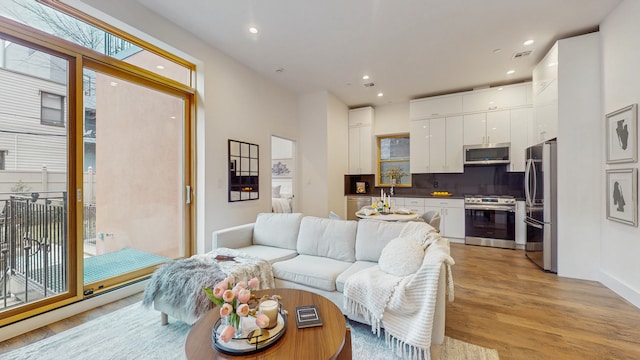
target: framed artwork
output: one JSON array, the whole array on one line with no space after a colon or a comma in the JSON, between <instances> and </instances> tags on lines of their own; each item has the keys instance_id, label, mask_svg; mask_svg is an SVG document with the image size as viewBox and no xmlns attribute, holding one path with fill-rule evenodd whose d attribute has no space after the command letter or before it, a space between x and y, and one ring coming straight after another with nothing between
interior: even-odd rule
<instances>
[{"instance_id":1,"label":"framed artwork","mask_svg":"<svg viewBox=\"0 0 640 360\"><path fill-rule=\"evenodd\" d=\"M606 115L606 164L618 163L636 162L638 153L637 144L637 104L633 104Z\"/></svg>"},{"instance_id":2,"label":"framed artwork","mask_svg":"<svg viewBox=\"0 0 640 360\"><path fill-rule=\"evenodd\" d=\"M607 194L606 213L607 219L634 226L638 226L637 181L637 169L631 168L629 169L614 169L606 171L606 184Z\"/></svg>"},{"instance_id":3,"label":"framed artwork","mask_svg":"<svg viewBox=\"0 0 640 360\"><path fill-rule=\"evenodd\" d=\"M293 159L272 159L272 178L291 178L293 174Z\"/></svg>"}]
</instances>

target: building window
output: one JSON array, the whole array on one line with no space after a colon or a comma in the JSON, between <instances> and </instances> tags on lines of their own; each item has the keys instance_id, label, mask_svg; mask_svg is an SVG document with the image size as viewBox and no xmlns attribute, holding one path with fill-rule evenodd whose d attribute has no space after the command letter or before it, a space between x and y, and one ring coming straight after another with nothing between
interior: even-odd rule
<instances>
[{"instance_id":1,"label":"building window","mask_svg":"<svg viewBox=\"0 0 640 360\"><path fill-rule=\"evenodd\" d=\"M49 93L45 92L41 92L41 124L46 125L50 125L55 126L64 127L64 96Z\"/></svg>"},{"instance_id":2,"label":"building window","mask_svg":"<svg viewBox=\"0 0 640 360\"><path fill-rule=\"evenodd\" d=\"M6 170L6 156L8 152L7 150L0 150L0 170Z\"/></svg>"},{"instance_id":3,"label":"building window","mask_svg":"<svg viewBox=\"0 0 640 360\"><path fill-rule=\"evenodd\" d=\"M377 138L378 160L378 166L377 170L378 176L377 182L379 186L411 186L410 163L410 139L408 133L403 135L381 136Z\"/></svg>"}]
</instances>

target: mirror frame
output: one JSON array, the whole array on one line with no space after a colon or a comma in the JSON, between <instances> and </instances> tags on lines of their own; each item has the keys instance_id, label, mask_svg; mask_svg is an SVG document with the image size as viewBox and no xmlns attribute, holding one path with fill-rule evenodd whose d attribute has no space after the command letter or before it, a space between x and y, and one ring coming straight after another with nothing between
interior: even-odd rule
<instances>
[{"instance_id":1,"label":"mirror frame","mask_svg":"<svg viewBox=\"0 0 640 360\"><path fill-rule=\"evenodd\" d=\"M236 140L228 139L228 202L255 200L259 200L259 145Z\"/></svg>"}]
</instances>

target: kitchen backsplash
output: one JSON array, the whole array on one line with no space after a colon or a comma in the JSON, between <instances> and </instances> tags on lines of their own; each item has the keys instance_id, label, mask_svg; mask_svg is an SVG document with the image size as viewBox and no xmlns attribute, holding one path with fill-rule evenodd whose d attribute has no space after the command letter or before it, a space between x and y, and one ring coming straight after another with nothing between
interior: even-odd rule
<instances>
[{"instance_id":1,"label":"kitchen backsplash","mask_svg":"<svg viewBox=\"0 0 640 360\"><path fill-rule=\"evenodd\" d=\"M508 195L523 199L524 197L524 172L507 172L507 165L489 165L485 166L465 166L464 173L412 174L412 187L408 188L395 188L395 196L428 196L435 191L447 191L455 196L474 195ZM345 195L355 194L351 192L347 186L348 179L345 184ZM372 182L371 193L375 194L379 193L379 188L374 188ZM349 178L359 176L346 176ZM386 191L388 191L388 187L385 187ZM374 176L370 175L372 180Z\"/></svg>"}]
</instances>

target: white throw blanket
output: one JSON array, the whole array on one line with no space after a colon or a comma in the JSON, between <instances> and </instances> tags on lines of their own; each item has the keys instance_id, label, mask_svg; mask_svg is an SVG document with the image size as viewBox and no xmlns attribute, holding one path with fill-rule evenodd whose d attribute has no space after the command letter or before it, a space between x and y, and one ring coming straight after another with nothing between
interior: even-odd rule
<instances>
[{"instance_id":1,"label":"white throw blanket","mask_svg":"<svg viewBox=\"0 0 640 360\"><path fill-rule=\"evenodd\" d=\"M401 232L401 236L408 237L427 247L423 263L416 273L401 278L386 273L376 266L363 270L349 277L345 283L344 289L345 309L356 316L362 316L372 327L372 332L380 335L380 328L384 326L387 343L401 357L415 359L430 359L431 336L437 295L438 281L443 263L448 272L449 298L453 300L453 284L450 269L454 262L449 253L448 240L444 239L428 224L417 222L408 222Z\"/></svg>"}]
</instances>

